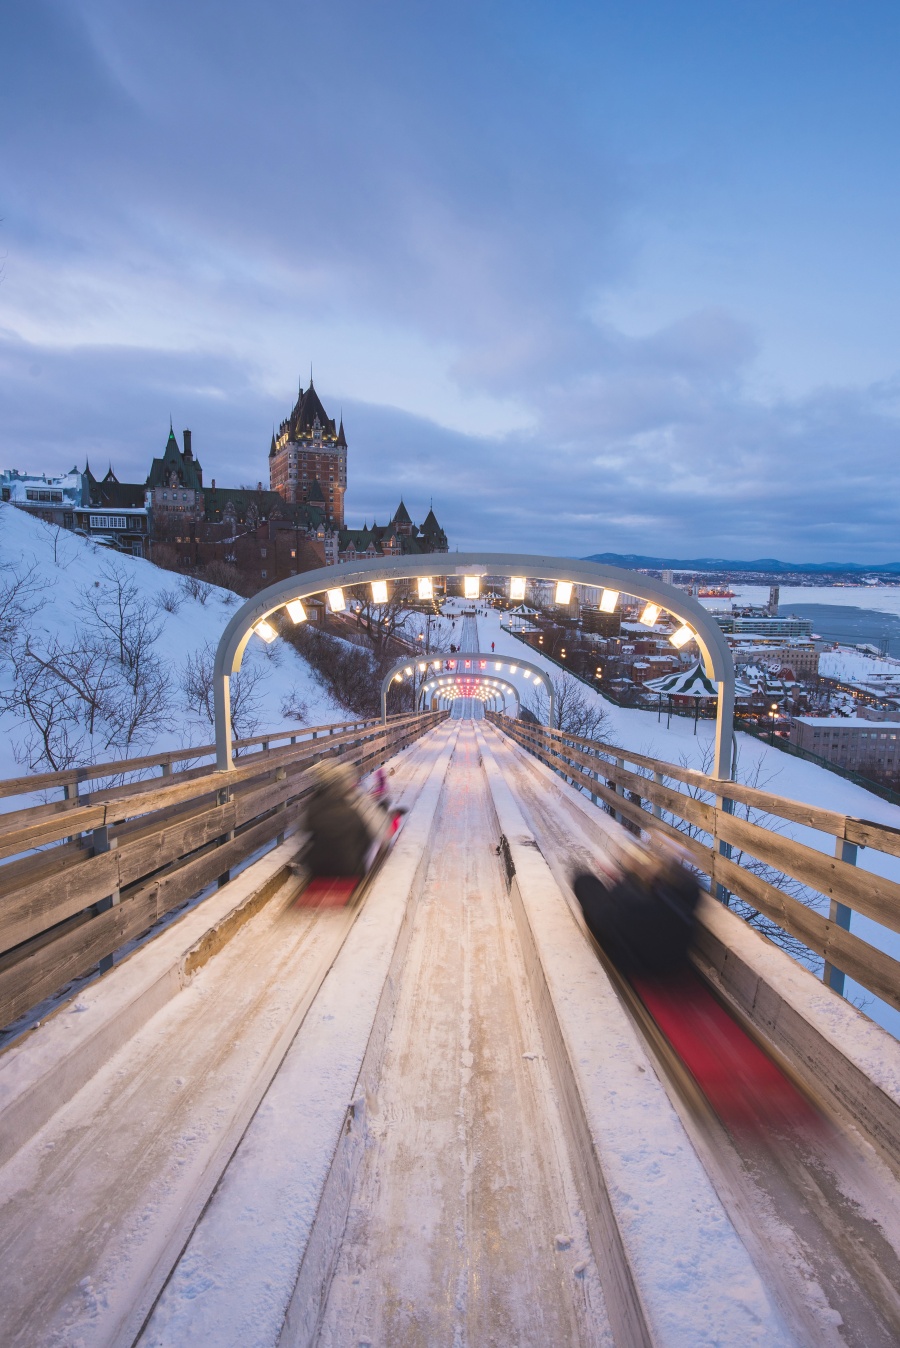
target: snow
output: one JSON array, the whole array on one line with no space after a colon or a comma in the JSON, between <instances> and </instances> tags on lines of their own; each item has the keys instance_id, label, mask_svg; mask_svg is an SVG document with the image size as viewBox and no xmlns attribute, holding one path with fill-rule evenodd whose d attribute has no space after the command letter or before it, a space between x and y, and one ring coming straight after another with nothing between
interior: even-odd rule
<instances>
[{"instance_id":1,"label":"snow","mask_svg":"<svg viewBox=\"0 0 900 1348\"><path fill-rule=\"evenodd\" d=\"M38 607L17 636L35 639L55 638L62 643L74 643L84 629L83 605L95 602L105 572L113 566L135 583L140 597L155 606L155 624L162 628L153 648L169 675L171 715L162 727L132 743L128 751L97 734L87 739L90 759L101 762L211 742L213 728L208 718L190 711L179 683L187 659L215 647L240 598L228 591L210 586L206 603L182 593L179 575L159 569L148 561L110 551L76 535L59 531L7 504L0 504L0 584L11 568L34 571ZM269 647L253 637L244 656L245 666L262 674L257 693L256 734L296 721L281 709L290 695L298 708L305 706L306 715L299 718L313 725L350 717L336 708L305 661L288 645L278 640ZM0 777L21 776L28 770L19 760L27 731L20 718L6 711L0 719ZM12 676L9 645L0 655L0 699L11 690ZM177 612L167 612L158 605L163 594L174 591L179 597ZM21 806L21 799L2 803L6 809Z\"/></svg>"},{"instance_id":2,"label":"snow","mask_svg":"<svg viewBox=\"0 0 900 1348\"><path fill-rule=\"evenodd\" d=\"M816 764L790 756L773 746L738 732L737 779L780 795L866 820L900 828L900 808ZM714 724L710 719L694 725L692 718L673 716L667 729L665 714L660 718L656 711L617 707L582 683L586 696L600 701L609 720L605 736L611 744L681 766L708 771L712 755ZM501 627L501 613L489 608L478 611L479 645L489 651L493 640L497 654L520 661L527 648L528 660L544 669L549 677L559 678L560 668ZM847 978L846 996L865 1005L866 1013L900 1039L900 1013ZM855 912L851 919L851 930L862 939L900 960L900 935ZM861 847L858 857L859 867L900 883L900 859ZM785 822L779 829L782 834L830 854L835 844L830 836L798 824ZM527 685L518 675L512 677L527 703ZM869 589L851 592L869 598Z\"/></svg>"},{"instance_id":3,"label":"snow","mask_svg":"<svg viewBox=\"0 0 900 1348\"><path fill-rule=\"evenodd\" d=\"M860 584L840 586L815 585L807 586L779 586L779 603L782 610L789 610L792 605L813 603L859 607L900 616L900 586L873 586ZM731 587L735 597L729 600L711 598L698 600L706 607L715 611L729 610L731 604L742 606L765 606L769 601L769 586L745 585L732 582Z\"/></svg>"}]
</instances>

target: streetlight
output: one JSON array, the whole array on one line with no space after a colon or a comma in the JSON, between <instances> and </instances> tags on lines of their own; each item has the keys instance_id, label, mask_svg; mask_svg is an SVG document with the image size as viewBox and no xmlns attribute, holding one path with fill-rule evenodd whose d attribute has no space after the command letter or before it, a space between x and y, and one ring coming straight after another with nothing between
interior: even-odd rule
<instances>
[{"instance_id":1,"label":"streetlight","mask_svg":"<svg viewBox=\"0 0 900 1348\"><path fill-rule=\"evenodd\" d=\"M778 703L772 703L770 707L770 743L774 745L774 729L778 711Z\"/></svg>"}]
</instances>

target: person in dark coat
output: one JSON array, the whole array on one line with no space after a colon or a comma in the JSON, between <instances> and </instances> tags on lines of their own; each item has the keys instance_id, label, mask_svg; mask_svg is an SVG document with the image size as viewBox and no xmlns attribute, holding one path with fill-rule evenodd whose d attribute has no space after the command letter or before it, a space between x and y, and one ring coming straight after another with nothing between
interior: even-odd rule
<instances>
[{"instance_id":1,"label":"person in dark coat","mask_svg":"<svg viewBox=\"0 0 900 1348\"><path fill-rule=\"evenodd\" d=\"M700 893L698 884L691 872L672 857L655 854L642 864L635 864L607 883L590 872L574 875L572 883L589 929L616 967L626 976L663 977L676 973L686 964L695 929L695 915Z\"/></svg>"},{"instance_id":2,"label":"person in dark coat","mask_svg":"<svg viewBox=\"0 0 900 1348\"><path fill-rule=\"evenodd\" d=\"M306 822L312 838L303 861L314 876L352 877L365 875L369 856L377 833L371 811L358 789L353 765L326 761L316 765L313 770L315 784L307 807Z\"/></svg>"}]
</instances>

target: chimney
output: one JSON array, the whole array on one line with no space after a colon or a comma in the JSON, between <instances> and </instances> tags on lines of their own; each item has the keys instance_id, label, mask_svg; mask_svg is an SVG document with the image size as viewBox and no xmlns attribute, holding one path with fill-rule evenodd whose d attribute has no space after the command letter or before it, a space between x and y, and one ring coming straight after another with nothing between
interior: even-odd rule
<instances>
[{"instance_id":1,"label":"chimney","mask_svg":"<svg viewBox=\"0 0 900 1348\"><path fill-rule=\"evenodd\" d=\"M216 485L215 480L216 479L212 479L211 482L211 487L214 491Z\"/></svg>"},{"instance_id":2,"label":"chimney","mask_svg":"<svg viewBox=\"0 0 900 1348\"><path fill-rule=\"evenodd\" d=\"M183 431L184 453L184 457L192 457L191 432L188 428Z\"/></svg>"},{"instance_id":3,"label":"chimney","mask_svg":"<svg viewBox=\"0 0 900 1348\"><path fill-rule=\"evenodd\" d=\"M258 481L257 489L260 493L262 490L262 482Z\"/></svg>"}]
</instances>

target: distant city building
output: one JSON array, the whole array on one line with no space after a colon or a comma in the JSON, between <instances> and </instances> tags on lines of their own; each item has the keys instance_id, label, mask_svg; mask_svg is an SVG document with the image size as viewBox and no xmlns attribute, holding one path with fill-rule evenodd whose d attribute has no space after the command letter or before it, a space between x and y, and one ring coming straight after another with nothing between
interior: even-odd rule
<instances>
[{"instance_id":1,"label":"distant city building","mask_svg":"<svg viewBox=\"0 0 900 1348\"><path fill-rule=\"evenodd\" d=\"M402 498L393 518L385 527L375 523L358 530L343 529L338 532L340 561L350 561L363 557L444 553L449 551L447 538L431 507L421 526L414 525Z\"/></svg>"},{"instance_id":2,"label":"distant city building","mask_svg":"<svg viewBox=\"0 0 900 1348\"><path fill-rule=\"evenodd\" d=\"M269 454L270 487L289 504L308 504L323 509L328 521L340 529L344 524L344 499L347 487L347 447L342 418L339 426L327 415L311 380L305 392L301 384L297 401L290 415L281 423L277 435L273 432Z\"/></svg>"},{"instance_id":3,"label":"distant city building","mask_svg":"<svg viewBox=\"0 0 900 1348\"><path fill-rule=\"evenodd\" d=\"M41 475L26 474L16 469L0 471L0 498L47 522L66 528L74 528L74 509L82 503L83 484L82 473L74 466L69 473L51 478Z\"/></svg>"},{"instance_id":4,"label":"distant city building","mask_svg":"<svg viewBox=\"0 0 900 1348\"><path fill-rule=\"evenodd\" d=\"M863 717L832 718L809 716L795 716L792 723L790 737L792 743L829 761L850 770L876 769L888 773L900 770L900 722L874 722Z\"/></svg>"},{"instance_id":5,"label":"distant city building","mask_svg":"<svg viewBox=\"0 0 900 1348\"><path fill-rule=\"evenodd\" d=\"M781 637L810 638L812 631L812 620L794 616L773 617L757 615L747 616L713 613L723 631L727 633L756 635L770 638Z\"/></svg>"}]
</instances>

